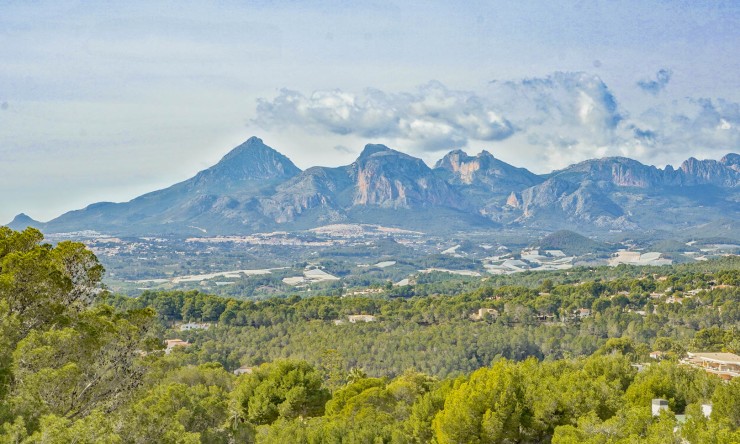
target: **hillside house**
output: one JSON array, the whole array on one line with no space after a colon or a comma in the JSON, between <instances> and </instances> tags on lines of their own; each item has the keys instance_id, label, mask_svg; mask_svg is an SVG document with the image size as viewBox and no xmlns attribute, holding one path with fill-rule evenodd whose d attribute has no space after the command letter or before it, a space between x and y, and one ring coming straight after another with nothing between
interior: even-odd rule
<instances>
[{"instance_id":1,"label":"hillside house","mask_svg":"<svg viewBox=\"0 0 740 444\"><path fill-rule=\"evenodd\" d=\"M535 318L540 322L555 322L556 318L555 314L548 313L546 314L538 314Z\"/></svg>"},{"instance_id":2,"label":"hillside house","mask_svg":"<svg viewBox=\"0 0 740 444\"><path fill-rule=\"evenodd\" d=\"M373 322L378 321L376 317L372 315L350 315L349 314L348 319L350 323L365 322Z\"/></svg>"},{"instance_id":3,"label":"hillside house","mask_svg":"<svg viewBox=\"0 0 740 444\"><path fill-rule=\"evenodd\" d=\"M491 308L480 308L477 313L472 314L469 319L476 321L483 320L486 316L490 316L496 319L500 314L498 310Z\"/></svg>"},{"instance_id":4,"label":"hillside house","mask_svg":"<svg viewBox=\"0 0 740 444\"><path fill-rule=\"evenodd\" d=\"M207 330L210 328L210 324L206 323L195 323L191 322L191 323L182 324L180 327L180 331L201 330Z\"/></svg>"},{"instance_id":5,"label":"hillside house","mask_svg":"<svg viewBox=\"0 0 740 444\"><path fill-rule=\"evenodd\" d=\"M245 365L243 365L237 369L233 371L233 375L234 374L238 376L244 374L252 374L253 372L253 367Z\"/></svg>"},{"instance_id":6,"label":"hillside house","mask_svg":"<svg viewBox=\"0 0 740 444\"><path fill-rule=\"evenodd\" d=\"M656 399L652 399L651 410L652 416L659 416L661 411L665 410L668 411L669 409L669 404L667 400L658 398L654 398Z\"/></svg>"},{"instance_id":7,"label":"hillside house","mask_svg":"<svg viewBox=\"0 0 740 444\"><path fill-rule=\"evenodd\" d=\"M578 318L587 318L587 317L591 316L591 310L587 308L581 308L577 310L576 309L575 313Z\"/></svg>"},{"instance_id":8,"label":"hillside house","mask_svg":"<svg viewBox=\"0 0 740 444\"><path fill-rule=\"evenodd\" d=\"M740 376L740 356L732 353L696 352L687 352L687 358L681 361L684 364L703 369L707 372L716 375L725 380L730 380L736 377Z\"/></svg>"},{"instance_id":9,"label":"hillside house","mask_svg":"<svg viewBox=\"0 0 740 444\"><path fill-rule=\"evenodd\" d=\"M170 352L176 347L187 347L191 345L189 342L181 340L182 339L169 339L164 341L166 346L165 351L166 354L172 353Z\"/></svg>"}]
</instances>

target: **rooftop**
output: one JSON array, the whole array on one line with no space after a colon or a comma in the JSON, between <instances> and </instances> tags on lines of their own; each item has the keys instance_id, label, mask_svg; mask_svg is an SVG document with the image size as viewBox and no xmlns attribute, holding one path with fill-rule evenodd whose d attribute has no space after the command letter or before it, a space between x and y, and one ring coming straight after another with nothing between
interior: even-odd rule
<instances>
[{"instance_id":1,"label":"rooftop","mask_svg":"<svg viewBox=\"0 0 740 444\"><path fill-rule=\"evenodd\" d=\"M688 354L690 358L696 358L709 361L725 363L740 364L740 356L733 353L695 352L689 352Z\"/></svg>"}]
</instances>

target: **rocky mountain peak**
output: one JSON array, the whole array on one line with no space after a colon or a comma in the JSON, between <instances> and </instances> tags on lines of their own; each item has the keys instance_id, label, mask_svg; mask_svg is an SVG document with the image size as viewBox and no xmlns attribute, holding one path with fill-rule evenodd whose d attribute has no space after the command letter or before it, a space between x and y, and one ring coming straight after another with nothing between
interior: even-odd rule
<instances>
[{"instance_id":1,"label":"rocky mountain peak","mask_svg":"<svg viewBox=\"0 0 740 444\"><path fill-rule=\"evenodd\" d=\"M381 144L367 144L363 150L358 158L358 160L366 159L378 154L378 153L391 154L403 154Z\"/></svg>"},{"instance_id":2,"label":"rocky mountain peak","mask_svg":"<svg viewBox=\"0 0 740 444\"><path fill-rule=\"evenodd\" d=\"M208 183L212 182L221 183L226 182L259 181L279 179L286 179L294 176L301 171L290 159L267 145L259 137L252 137L229 152L214 166L199 173L195 181Z\"/></svg>"},{"instance_id":3,"label":"rocky mountain peak","mask_svg":"<svg viewBox=\"0 0 740 444\"><path fill-rule=\"evenodd\" d=\"M473 157L459 149L450 152L437 162L435 168L439 171L445 171L451 176L451 182L463 185L474 185L483 187L491 190L503 188L502 192L508 192L512 189L519 190L536 184L542 181L538 176L523 168L517 168L496 158L489 152L485 150Z\"/></svg>"},{"instance_id":4,"label":"rocky mountain peak","mask_svg":"<svg viewBox=\"0 0 740 444\"><path fill-rule=\"evenodd\" d=\"M662 171L653 166L648 166L630 158L620 157L606 157L598 159L592 159L572 165L555 173L555 177L573 182L580 182L584 180L590 180L598 183L609 184L621 187L627 187L646 188L662 184L664 179Z\"/></svg>"},{"instance_id":5,"label":"rocky mountain peak","mask_svg":"<svg viewBox=\"0 0 740 444\"><path fill-rule=\"evenodd\" d=\"M445 181L435 176L431 169L420 159L391 149L383 145L375 145L371 144L366 146L357 161L351 166L352 170L351 174L355 182L355 195L352 204L364 206L368 205L392 208L408 208L418 206L435 206L439 205L455 207L459 205L458 200Z\"/></svg>"},{"instance_id":6,"label":"rocky mountain peak","mask_svg":"<svg viewBox=\"0 0 740 444\"><path fill-rule=\"evenodd\" d=\"M729 153L720 159L720 163L736 171L740 172L740 155L735 153Z\"/></svg>"},{"instance_id":7,"label":"rocky mountain peak","mask_svg":"<svg viewBox=\"0 0 740 444\"><path fill-rule=\"evenodd\" d=\"M21 231L28 227L39 228L44 224L33 219L29 216L24 213L20 213L14 217L14 219L6 225L14 230Z\"/></svg>"},{"instance_id":8,"label":"rocky mountain peak","mask_svg":"<svg viewBox=\"0 0 740 444\"><path fill-rule=\"evenodd\" d=\"M725 187L735 187L740 185L740 165L738 165L738 155L734 154L728 154L719 161L713 160L701 160L691 157L682 163L680 170L684 177L685 184L706 184Z\"/></svg>"},{"instance_id":9,"label":"rocky mountain peak","mask_svg":"<svg viewBox=\"0 0 740 444\"><path fill-rule=\"evenodd\" d=\"M482 167L477 157L472 157L462 150L458 149L450 152L437 162L435 168L447 170L454 174L463 184L469 184L473 183L474 173Z\"/></svg>"}]
</instances>

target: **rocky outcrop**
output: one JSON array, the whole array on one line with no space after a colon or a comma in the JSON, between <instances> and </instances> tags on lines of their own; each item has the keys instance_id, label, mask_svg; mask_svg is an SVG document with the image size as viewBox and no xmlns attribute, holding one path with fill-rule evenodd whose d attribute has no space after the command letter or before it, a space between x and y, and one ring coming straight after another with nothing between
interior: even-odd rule
<instances>
[{"instance_id":1,"label":"rocky outcrop","mask_svg":"<svg viewBox=\"0 0 740 444\"><path fill-rule=\"evenodd\" d=\"M355 182L355 191L352 204L356 206L377 206L387 208L406 208L440 206L455 208L462 208L461 199L445 181L436 176L433 172L422 160L391 149L382 145L367 145L356 162L348 167L351 175Z\"/></svg>"},{"instance_id":2,"label":"rocky outcrop","mask_svg":"<svg viewBox=\"0 0 740 444\"><path fill-rule=\"evenodd\" d=\"M352 181L345 168L334 168L312 167L285 183L277 187L276 193L268 198L262 200L261 205L262 212L276 222L281 224L293 221L305 212L316 209L322 209L333 214L333 220L341 219L340 214L343 203L340 196L344 191L352 186Z\"/></svg>"},{"instance_id":3,"label":"rocky outcrop","mask_svg":"<svg viewBox=\"0 0 740 444\"><path fill-rule=\"evenodd\" d=\"M720 159L720 163L725 166L735 171L740 172L740 155L732 153L729 153Z\"/></svg>"},{"instance_id":4,"label":"rocky outcrop","mask_svg":"<svg viewBox=\"0 0 740 444\"><path fill-rule=\"evenodd\" d=\"M683 162L679 170L682 175L684 185L712 185L722 187L737 187L740 183L740 166L738 166L736 154L729 154L720 161L710 160L698 160L692 157Z\"/></svg>"},{"instance_id":5,"label":"rocky outcrop","mask_svg":"<svg viewBox=\"0 0 740 444\"><path fill-rule=\"evenodd\" d=\"M507 193L513 190L518 191L542 182L542 178L524 168L517 168L496 158L486 150L473 157L461 150L453 150L435 164L435 170L451 184L466 187L474 187L490 193Z\"/></svg>"},{"instance_id":6,"label":"rocky outcrop","mask_svg":"<svg viewBox=\"0 0 740 444\"><path fill-rule=\"evenodd\" d=\"M521 204L521 197L514 192L512 191L508 198L507 197L506 205L512 208L520 208Z\"/></svg>"}]
</instances>

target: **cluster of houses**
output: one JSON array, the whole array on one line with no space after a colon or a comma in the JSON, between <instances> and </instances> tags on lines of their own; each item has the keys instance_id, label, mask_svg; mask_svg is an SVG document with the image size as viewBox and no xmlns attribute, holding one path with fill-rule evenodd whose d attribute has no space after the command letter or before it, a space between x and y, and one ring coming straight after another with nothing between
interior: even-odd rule
<instances>
[{"instance_id":1,"label":"cluster of houses","mask_svg":"<svg viewBox=\"0 0 740 444\"><path fill-rule=\"evenodd\" d=\"M489 317L495 320L500 316L500 312L496 309L492 308L479 308L478 311L470 315L469 319L473 321L480 321L488 317ZM581 319L590 317L592 313L591 309L585 308L580 308L573 311L571 316L567 319ZM550 313L545 314L537 314L535 317L538 322L553 322L557 321L557 315ZM565 317L561 320L565 321Z\"/></svg>"},{"instance_id":2,"label":"cluster of houses","mask_svg":"<svg viewBox=\"0 0 740 444\"><path fill-rule=\"evenodd\" d=\"M207 330L212 326L208 323L197 323L191 322L184 324L180 325L179 330L181 331L202 330Z\"/></svg>"}]
</instances>

